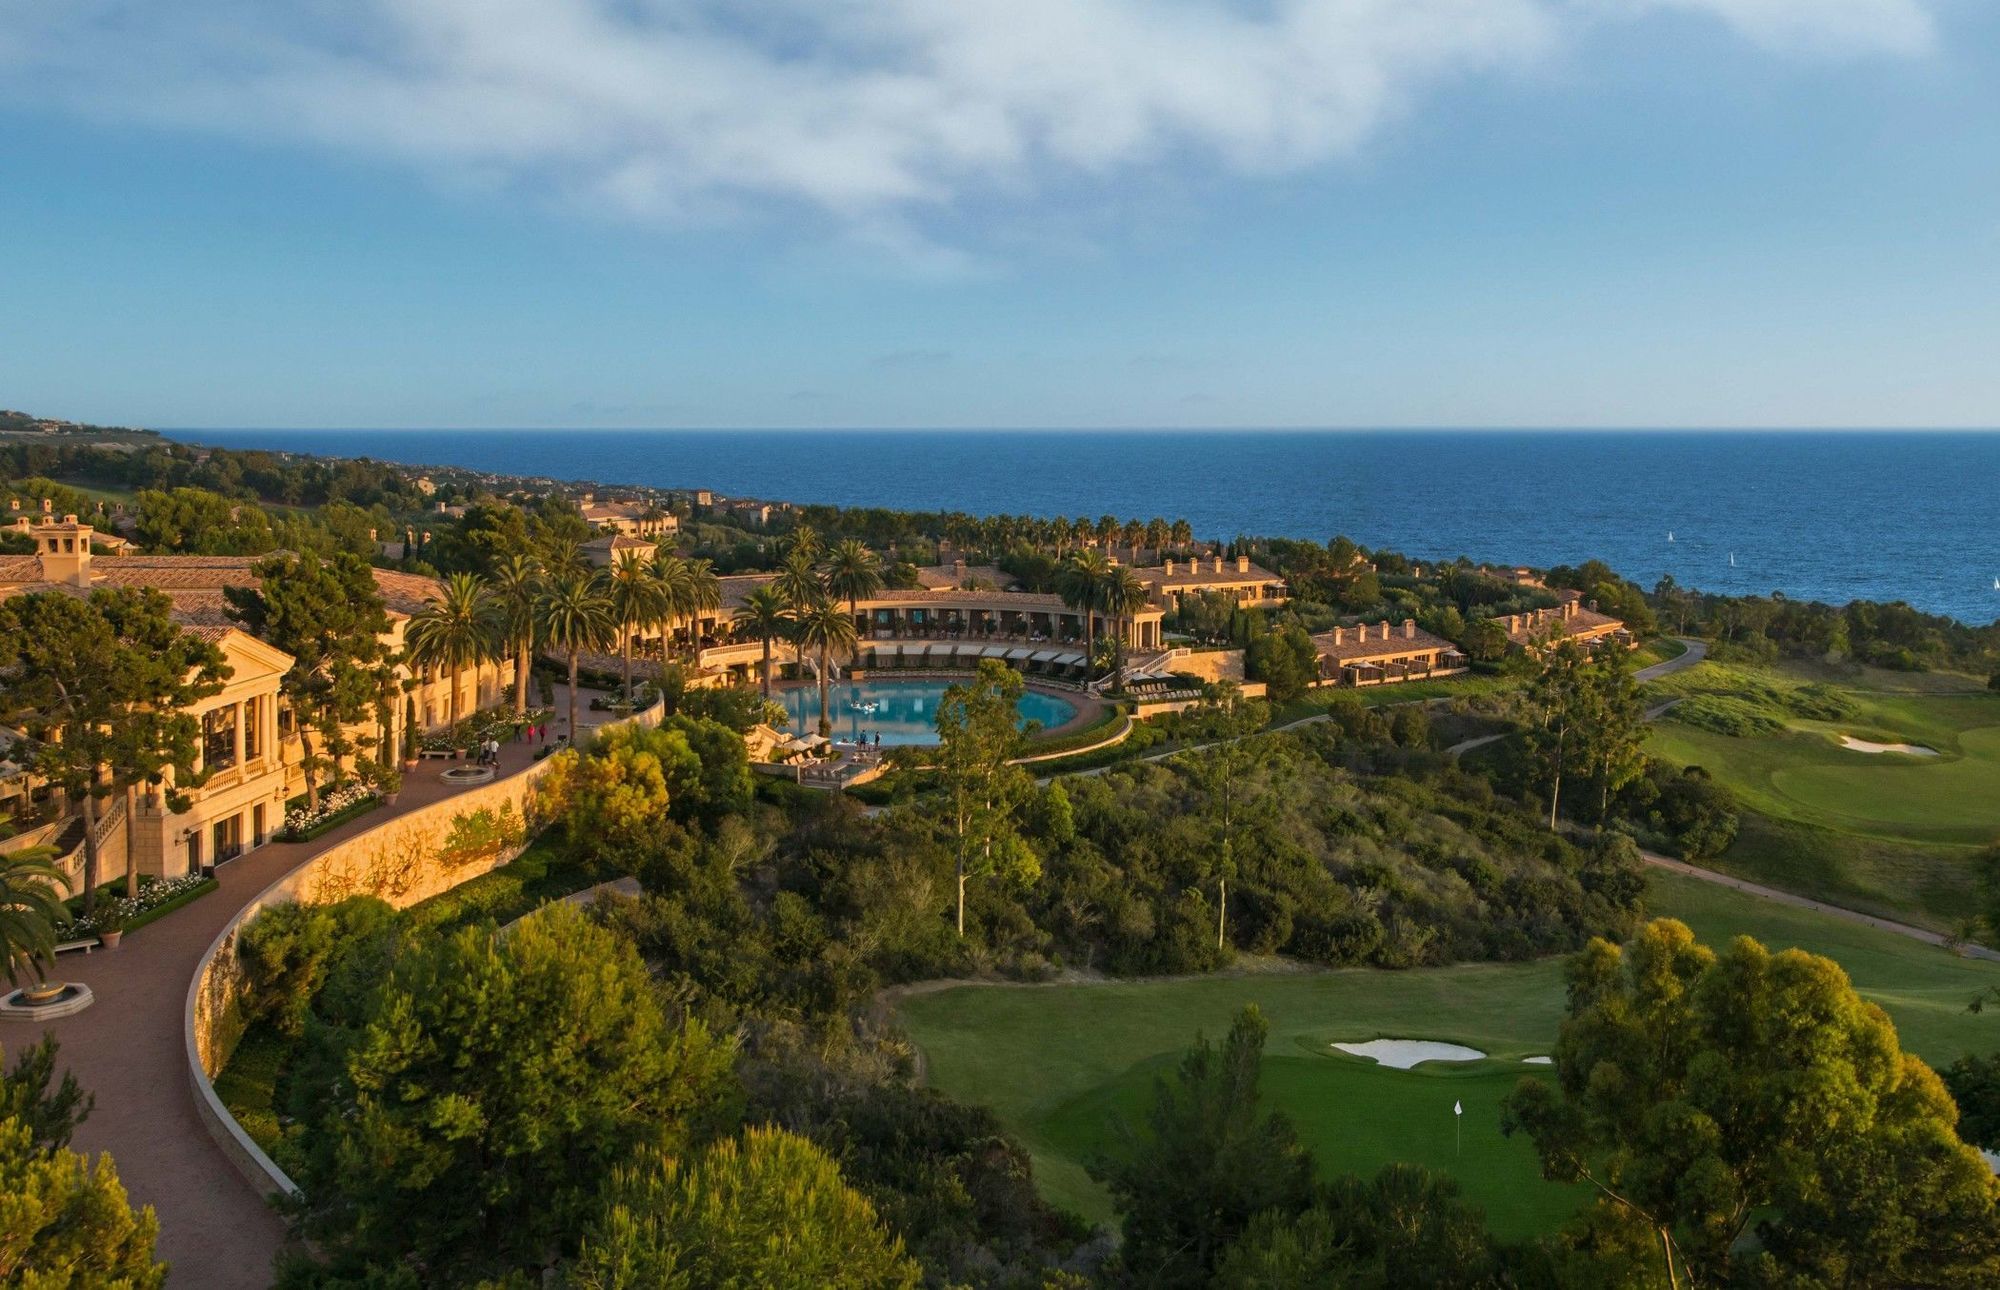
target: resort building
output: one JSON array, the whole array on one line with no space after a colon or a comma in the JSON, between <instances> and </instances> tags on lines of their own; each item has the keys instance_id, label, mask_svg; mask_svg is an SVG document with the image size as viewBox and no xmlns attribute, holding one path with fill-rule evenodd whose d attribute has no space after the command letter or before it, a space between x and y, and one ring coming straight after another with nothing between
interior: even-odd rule
<instances>
[{"instance_id":1,"label":"resort building","mask_svg":"<svg viewBox=\"0 0 2000 1290\"><path fill-rule=\"evenodd\" d=\"M1273 607L1285 603L1287 590L1282 577L1255 564L1245 555L1233 559L1217 556L1212 558L1167 559L1159 567L1137 567L1131 571L1148 586L1156 603L1170 610L1178 611L1183 596L1201 592L1219 592L1229 595L1243 608Z\"/></svg>"},{"instance_id":2,"label":"resort building","mask_svg":"<svg viewBox=\"0 0 2000 1290\"><path fill-rule=\"evenodd\" d=\"M1319 654L1319 686L1362 687L1455 674L1466 670L1470 660L1451 642L1419 628L1412 619L1405 619L1398 628L1387 622L1335 628L1312 638Z\"/></svg>"},{"instance_id":3,"label":"resort building","mask_svg":"<svg viewBox=\"0 0 2000 1290\"><path fill-rule=\"evenodd\" d=\"M1561 605L1555 608L1543 608L1526 613L1500 616L1495 620L1506 630L1510 646L1523 649L1536 648L1552 638L1572 638L1588 644L1606 640L1628 648L1637 642L1622 622L1582 604L1580 592L1563 591Z\"/></svg>"},{"instance_id":4,"label":"resort building","mask_svg":"<svg viewBox=\"0 0 2000 1290\"><path fill-rule=\"evenodd\" d=\"M219 646L230 673L221 692L198 703L189 714L201 722L200 766L208 778L190 790L187 811L172 813L163 792L137 792L133 803L108 802L99 826L105 881L123 874L128 861L141 873L171 877L227 859L268 839L281 823L287 800L302 790L301 748L278 685L294 659L248 633L228 617L226 589L255 587L257 556L93 555L94 529L68 514L58 520L16 522L37 544L32 555L0 556L0 598L53 591L82 596L95 588L149 588L167 595L175 622ZM386 732L368 723L367 736L385 735L388 750L400 749L406 729L430 729L448 722L452 707L449 675L399 666L399 702L392 706ZM379 569L372 571L391 622L383 643L399 656L408 624L441 590L434 578ZM505 699L512 676L511 658L462 670L458 711L463 715ZM15 795L39 811L67 812L68 804L50 801L46 788L16 779ZM80 822L57 820L49 842L72 832L80 844Z\"/></svg>"},{"instance_id":5,"label":"resort building","mask_svg":"<svg viewBox=\"0 0 2000 1290\"><path fill-rule=\"evenodd\" d=\"M641 538L671 537L679 531L679 521L676 516L647 502L609 499L599 500L587 492L581 499L580 507L582 518L594 528L609 533Z\"/></svg>"},{"instance_id":6,"label":"resort building","mask_svg":"<svg viewBox=\"0 0 2000 1290\"><path fill-rule=\"evenodd\" d=\"M617 564L629 553L636 553L643 560L649 563L654 559L658 546L656 542L619 531L608 533L582 545L582 553L593 567L606 568Z\"/></svg>"},{"instance_id":7,"label":"resort building","mask_svg":"<svg viewBox=\"0 0 2000 1290\"><path fill-rule=\"evenodd\" d=\"M994 657L1055 679L1079 679L1084 673L1085 622L1082 613L1065 605L1060 596L994 587L968 589L962 584L984 580L989 569L958 564L928 570L935 585L883 590L856 601L857 668L917 667L944 670L971 668L980 657ZM762 659L761 641L734 636L732 617L751 590L772 580L773 574L722 577L723 608L694 625L701 638L700 671L714 680L754 681ZM1123 638L1135 664L1164 651L1162 607L1152 603L1119 620L1093 613L1090 623L1096 640ZM774 667L797 663L789 646L779 643L773 649ZM1011 582L995 568L991 575Z\"/></svg>"}]
</instances>

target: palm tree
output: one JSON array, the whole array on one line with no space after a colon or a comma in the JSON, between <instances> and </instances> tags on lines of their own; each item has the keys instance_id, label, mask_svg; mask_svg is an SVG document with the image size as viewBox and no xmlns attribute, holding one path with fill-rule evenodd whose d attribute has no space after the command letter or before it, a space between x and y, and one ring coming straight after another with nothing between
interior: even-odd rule
<instances>
[{"instance_id":1,"label":"palm tree","mask_svg":"<svg viewBox=\"0 0 2000 1290\"><path fill-rule=\"evenodd\" d=\"M825 596L826 588L818 568L809 557L795 552L787 557L773 584L786 599L795 612L802 611Z\"/></svg>"},{"instance_id":2,"label":"palm tree","mask_svg":"<svg viewBox=\"0 0 2000 1290\"><path fill-rule=\"evenodd\" d=\"M671 551L661 551L656 556L653 569L655 579L660 583L663 593L661 612L661 671L663 676L671 655L670 646L676 624L690 613L693 596L693 571L689 562Z\"/></svg>"},{"instance_id":3,"label":"palm tree","mask_svg":"<svg viewBox=\"0 0 2000 1290\"><path fill-rule=\"evenodd\" d=\"M1101 608L1102 590L1112 571L1107 557L1100 550L1081 550L1072 554L1057 573L1056 588L1065 605L1081 614L1085 629L1086 682L1095 659L1094 615Z\"/></svg>"},{"instance_id":4,"label":"palm tree","mask_svg":"<svg viewBox=\"0 0 2000 1290\"><path fill-rule=\"evenodd\" d=\"M787 558L803 555L809 561L817 560L824 549L822 540L816 530L808 523L800 523L794 530L786 544Z\"/></svg>"},{"instance_id":5,"label":"palm tree","mask_svg":"<svg viewBox=\"0 0 2000 1290\"><path fill-rule=\"evenodd\" d=\"M1149 587L1129 568L1119 567L1111 571L1111 575L1100 587L1100 603L1105 612L1112 618L1117 641L1117 654L1115 690L1122 692L1125 684L1126 640L1128 634L1125 621L1148 603L1150 595Z\"/></svg>"},{"instance_id":6,"label":"palm tree","mask_svg":"<svg viewBox=\"0 0 2000 1290\"><path fill-rule=\"evenodd\" d=\"M542 567L530 556L518 553L503 558L493 569L488 589L488 599L493 611L497 632L515 658L515 715L522 718L527 710L528 690L535 643L534 603L542 584Z\"/></svg>"},{"instance_id":7,"label":"palm tree","mask_svg":"<svg viewBox=\"0 0 2000 1290\"><path fill-rule=\"evenodd\" d=\"M407 634L412 661L420 666L444 668L450 677L449 722L455 727L460 719L460 674L465 665L476 666L492 656L495 631L494 615L482 581L475 574L453 573L443 582L440 594L412 618Z\"/></svg>"},{"instance_id":8,"label":"palm tree","mask_svg":"<svg viewBox=\"0 0 2000 1290\"><path fill-rule=\"evenodd\" d=\"M564 656L568 665L568 726L573 744L579 731L577 690L580 654L605 647L614 633L614 620L609 600L597 578L578 571L565 571L549 580L536 602L536 616L539 634L548 647Z\"/></svg>"},{"instance_id":9,"label":"palm tree","mask_svg":"<svg viewBox=\"0 0 2000 1290\"><path fill-rule=\"evenodd\" d=\"M551 533L545 540L542 555L543 563L551 573L572 572L588 572L589 563L583 551L580 539L569 533Z\"/></svg>"},{"instance_id":10,"label":"palm tree","mask_svg":"<svg viewBox=\"0 0 2000 1290\"><path fill-rule=\"evenodd\" d=\"M685 600L685 610L690 619L690 650L692 659L698 660L700 647L699 621L702 617L716 614L722 606L722 592L721 583L709 560L698 558L687 561L687 592Z\"/></svg>"},{"instance_id":11,"label":"palm tree","mask_svg":"<svg viewBox=\"0 0 2000 1290\"><path fill-rule=\"evenodd\" d=\"M1193 543L1193 531L1188 521L1184 519L1176 519L1169 525L1169 536L1172 543L1177 549L1185 548Z\"/></svg>"},{"instance_id":12,"label":"palm tree","mask_svg":"<svg viewBox=\"0 0 2000 1290\"><path fill-rule=\"evenodd\" d=\"M55 928L69 918L61 897L65 879L52 862L55 851L53 847L30 847L0 858L0 955L9 984L19 986L24 969L37 982L45 980L47 968L54 965Z\"/></svg>"},{"instance_id":13,"label":"palm tree","mask_svg":"<svg viewBox=\"0 0 2000 1290\"><path fill-rule=\"evenodd\" d=\"M787 633L794 621L789 603L775 585L767 584L752 590L734 616L736 623L756 634L761 641L763 650L761 689L764 699L771 697L771 662L773 640Z\"/></svg>"},{"instance_id":14,"label":"palm tree","mask_svg":"<svg viewBox=\"0 0 2000 1290\"><path fill-rule=\"evenodd\" d=\"M663 615L669 602L666 588L654 575L650 562L637 551L627 550L621 554L609 573L610 610L620 639L623 666L624 696L628 707L633 703L632 667L632 643L635 632L642 625L656 621Z\"/></svg>"},{"instance_id":15,"label":"palm tree","mask_svg":"<svg viewBox=\"0 0 2000 1290\"><path fill-rule=\"evenodd\" d=\"M832 595L846 599L850 615L858 613L858 599L875 593L883 587L881 563L874 553L856 539L843 539L829 551L822 565L822 573L826 587Z\"/></svg>"},{"instance_id":16,"label":"palm tree","mask_svg":"<svg viewBox=\"0 0 2000 1290\"><path fill-rule=\"evenodd\" d=\"M853 617L836 601L823 595L814 602L797 610L794 637L800 649L814 649L818 655L818 682L820 706L819 732L822 737L830 737L832 729L829 707L830 668L835 657L845 658L851 655L858 638Z\"/></svg>"}]
</instances>

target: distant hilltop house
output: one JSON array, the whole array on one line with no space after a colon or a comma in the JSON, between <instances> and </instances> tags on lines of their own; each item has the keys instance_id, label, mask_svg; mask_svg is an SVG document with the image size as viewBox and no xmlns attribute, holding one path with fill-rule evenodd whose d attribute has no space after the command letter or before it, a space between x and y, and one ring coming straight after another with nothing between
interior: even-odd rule
<instances>
[{"instance_id":1,"label":"distant hilltop house","mask_svg":"<svg viewBox=\"0 0 2000 1290\"><path fill-rule=\"evenodd\" d=\"M1385 620L1379 623L1335 628L1311 638L1318 652L1318 686L1363 687L1450 675L1466 671L1470 659L1451 642L1418 627L1412 619L1405 619L1398 628Z\"/></svg>"},{"instance_id":2,"label":"distant hilltop house","mask_svg":"<svg viewBox=\"0 0 2000 1290\"><path fill-rule=\"evenodd\" d=\"M655 538L674 535L679 531L679 519L671 513L648 502L610 499L600 500L587 492L581 499L580 508L583 519L595 529L642 538Z\"/></svg>"},{"instance_id":3,"label":"distant hilltop house","mask_svg":"<svg viewBox=\"0 0 2000 1290\"><path fill-rule=\"evenodd\" d=\"M1541 588L1545 586L1541 577L1532 569L1524 566L1507 568L1487 568L1484 572L1495 579L1518 587Z\"/></svg>"},{"instance_id":4,"label":"distant hilltop house","mask_svg":"<svg viewBox=\"0 0 2000 1290\"><path fill-rule=\"evenodd\" d=\"M1525 613L1500 616L1495 619L1506 632L1511 647L1526 649L1539 647L1542 642L1567 637L1590 645L1604 640L1627 648L1637 643L1622 621L1581 604L1581 593L1567 590L1561 593L1563 603L1555 608L1544 608Z\"/></svg>"},{"instance_id":5,"label":"distant hilltop house","mask_svg":"<svg viewBox=\"0 0 2000 1290\"><path fill-rule=\"evenodd\" d=\"M172 879L234 857L269 840L281 825L288 800L303 790L299 741L279 693L279 682L295 660L253 636L227 616L226 589L257 586L255 567L265 556L104 555L108 542L76 514L20 516L12 527L34 540L34 554L0 556L0 600L43 592L83 596L98 588L151 588L167 595L175 623L221 649L229 674L222 692L199 701L187 713L197 721L202 783L188 788L188 810L175 812L160 791L135 793L130 816L122 802L109 803L100 824L104 882L135 869L142 874ZM434 729L450 721L452 677L399 664L396 673L406 688L388 708L384 744L400 749L407 731ZM71 840L76 807L16 765L12 776L0 776L0 802L21 820L52 815L50 821L8 840L6 847ZM441 594L441 582L420 575L377 569L372 572L390 618L383 643L400 656L408 622ZM514 663L507 657L460 670L458 710L466 714L506 698ZM76 886L80 832L59 862ZM372 720L354 732L373 737L378 729Z\"/></svg>"},{"instance_id":6,"label":"distant hilltop house","mask_svg":"<svg viewBox=\"0 0 2000 1290\"><path fill-rule=\"evenodd\" d=\"M418 476L412 482L414 486L421 495L428 497L434 495L437 490L437 484L427 476Z\"/></svg>"}]
</instances>

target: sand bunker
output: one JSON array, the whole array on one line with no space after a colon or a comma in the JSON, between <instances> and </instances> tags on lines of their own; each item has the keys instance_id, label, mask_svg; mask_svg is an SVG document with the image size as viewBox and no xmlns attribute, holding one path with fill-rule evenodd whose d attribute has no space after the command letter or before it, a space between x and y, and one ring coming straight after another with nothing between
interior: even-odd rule
<instances>
[{"instance_id":1,"label":"sand bunker","mask_svg":"<svg viewBox=\"0 0 2000 1290\"><path fill-rule=\"evenodd\" d=\"M1384 1066L1407 1070L1422 1062L1433 1061L1457 1062L1478 1060L1486 1056L1482 1051L1465 1046L1435 1041L1392 1039L1380 1039L1362 1043L1333 1043L1332 1047L1350 1054L1372 1059Z\"/></svg>"},{"instance_id":2,"label":"sand bunker","mask_svg":"<svg viewBox=\"0 0 2000 1290\"><path fill-rule=\"evenodd\" d=\"M1899 743L1893 744L1879 743L1857 739L1848 735L1841 735L1840 740L1842 746L1850 750L1870 754L1893 753L1924 757L1934 757L1939 755L1937 750L1925 746Z\"/></svg>"},{"instance_id":3,"label":"sand bunker","mask_svg":"<svg viewBox=\"0 0 2000 1290\"><path fill-rule=\"evenodd\" d=\"M1522 1058L1524 1064L1542 1065L1545 1066L1553 1065L1553 1057L1545 1055L1538 1055Z\"/></svg>"}]
</instances>

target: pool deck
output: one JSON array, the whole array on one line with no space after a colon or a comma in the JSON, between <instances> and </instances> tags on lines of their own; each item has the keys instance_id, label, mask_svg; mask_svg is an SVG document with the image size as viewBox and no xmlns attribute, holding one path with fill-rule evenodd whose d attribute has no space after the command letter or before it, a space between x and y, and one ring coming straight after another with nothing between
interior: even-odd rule
<instances>
[{"instance_id":1,"label":"pool deck","mask_svg":"<svg viewBox=\"0 0 2000 1290\"><path fill-rule=\"evenodd\" d=\"M1097 696L1071 689L1039 683L1032 677L1023 677L1026 689L1069 703L1074 709L1073 716L1057 726L1042 728L1041 736L1050 737L1068 734L1097 721L1106 704ZM959 679L972 677L970 671L959 674L915 676L890 670L864 670L860 675L842 678L834 685L888 683L900 681L952 684ZM773 696L795 691L804 691L817 695L817 684L810 680L793 679L773 683ZM842 714L836 709L836 720Z\"/></svg>"}]
</instances>

